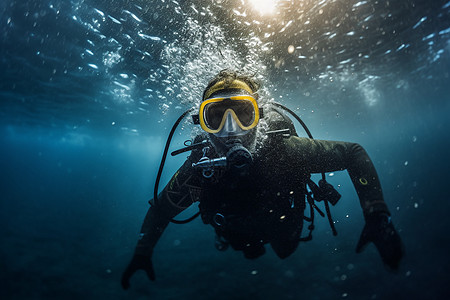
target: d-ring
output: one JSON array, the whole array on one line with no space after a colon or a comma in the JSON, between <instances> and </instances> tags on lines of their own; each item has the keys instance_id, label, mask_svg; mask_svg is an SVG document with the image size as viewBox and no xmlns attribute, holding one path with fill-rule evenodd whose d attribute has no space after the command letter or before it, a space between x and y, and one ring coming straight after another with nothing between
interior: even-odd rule
<instances>
[{"instance_id":1,"label":"d-ring","mask_svg":"<svg viewBox=\"0 0 450 300\"><path fill-rule=\"evenodd\" d=\"M225 223L225 216L221 215L223 214L217 213L216 213L213 218L213 222L218 226L219 226L219 227L224 225Z\"/></svg>"},{"instance_id":2,"label":"d-ring","mask_svg":"<svg viewBox=\"0 0 450 300\"><path fill-rule=\"evenodd\" d=\"M363 178L360 178L359 181L362 185L367 185L368 183L367 179Z\"/></svg>"}]
</instances>

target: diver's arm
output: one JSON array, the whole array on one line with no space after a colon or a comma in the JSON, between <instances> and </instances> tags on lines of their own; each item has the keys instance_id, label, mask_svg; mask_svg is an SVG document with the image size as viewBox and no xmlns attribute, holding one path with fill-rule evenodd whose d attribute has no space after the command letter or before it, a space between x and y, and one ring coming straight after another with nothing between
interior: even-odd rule
<instances>
[{"instance_id":1,"label":"diver's arm","mask_svg":"<svg viewBox=\"0 0 450 300\"><path fill-rule=\"evenodd\" d=\"M132 275L138 270L145 270L150 280L154 280L155 276L151 259L154 248L171 219L188 207L195 201L200 200L196 198L198 194L191 191L198 186L198 178L192 168L192 162L189 158L180 169L175 174L163 190L158 196L158 199L153 199L149 201L151 205L146 215L143 223L141 227L140 239L139 239L132 259L122 276L122 285L125 290L130 287L129 281Z\"/></svg>"},{"instance_id":2,"label":"diver's arm","mask_svg":"<svg viewBox=\"0 0 450 300\"><path fill-rule=\"evenodd\" d=\"M366 216L373 212L385 213L389 215L389 211L384 201L381 186L374 166L366 151L358 143L321 140L297 137L292 121L276 110L272 110L265 115L268 120L269 130L276 130L288 128L292 135L286 139L279 137L274 137L268 142L273 144L268 147L269 151L268 156L271 156L270 161L277 161L287 169L293 168L306 174L311 173L315 173L330 172L347 169L358 195L364 215Z\"/></svg>"},{"instance_id":3,"label":"diver's arm","mask_svg":"<svg viewBox=\"0 0 450 300\"><path fill-rule=\"evenodd\" d=\"M178 170L163 190L158 196L158 200L153 199L149 201L151 205L146 215L143 223L141 227L140 237L134 253L141 255L151 255L154 247L172 218L173 218L199 199L193 198L196 193L192 193L192 189L198 188L197 177L192 167L192 162L188 159L183 166Z\"/></svg>"},{"instance_id":4,"label":"diver's arm","mask_svg":"<svg viewBox=\"0 0 450 300\"><path fill-rule=\"evenodd\" d=\"M154 247L172 218L182 211L182 210L172 206L164 195L164 191L158 195L158 201L150 200L151 205L147 212L140 230L140 236L134 254L141 255L151 256L153 252Z\"/></svg>"},{"instance_id":5,"label":"diver's arm","mask_svg":"<svg viewBox=\"0 0 450 300\"><path fill-rule=\"evenodd\" d=\"M404 254L404 247L400 238L391 221L389 211L383 197L381 186L374 166L366 151L358 144L354 143L316 140L294 137L290 137L286 144L289 149L294 150L296 158L294 164L300 163L299 168L301 165L306 166L307 173L315 173L328 172L347 169L354 186L357 192L366 222L359 241L356 248L356 252L360 253L370 242L374 243L384 263L389 269L394 270L398 269L400 261Z\"/></svg>"},{"instance_id":6,"label":"diver's arm","mask_svg":"<svg viewBox=\"0 0 450 300\"><path fill-rule=\"evenodd\" d=\"M306 138L292 137L285 143L295 157L293 161L307 168L308 172L313 173L330 172L342 170L347 170L358 195L363 212L365 217L375 212L391 215L384 200L381 185L375 168L369 156L362 146L356 143L334 141L316 140Z\"/></svg>"}]
</instances>

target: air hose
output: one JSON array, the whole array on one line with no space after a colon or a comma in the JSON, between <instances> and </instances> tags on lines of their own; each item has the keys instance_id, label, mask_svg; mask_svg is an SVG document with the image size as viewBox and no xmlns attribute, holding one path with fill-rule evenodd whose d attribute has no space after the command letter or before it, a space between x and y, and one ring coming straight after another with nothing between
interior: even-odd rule
<instances>
[{"instance_id":1,"label":"air hose","mask_svg":"<svg viewBox=\"0 0 450 300\"><path fill-rule=\"evenodd\" d=\"M155 183L154 192L154 202L157 206L158 200L158 189L164 165L166 160L169 147L174 134L176 129L181 121L182 121L187 114L194 110L194 108L191 108L183 113L177 120L173 126L169 134L165 147L156 179ZM176 224L183 224L188 223L193 220L200 215L200 212L197 212L197 213L190 217L190 218L183 220L176 220L172 218L171 221L172 222ZM173 204L175 207L175 203L170 203Z\"/></svg>"}]
</instances>

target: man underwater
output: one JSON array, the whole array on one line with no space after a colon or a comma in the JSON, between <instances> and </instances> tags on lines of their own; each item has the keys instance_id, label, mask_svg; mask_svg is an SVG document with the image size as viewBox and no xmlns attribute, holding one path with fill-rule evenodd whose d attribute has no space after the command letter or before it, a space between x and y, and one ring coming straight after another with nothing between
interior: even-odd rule
<instances>
[{"instance_id":1,"label":"man underwater","mask_svg":"<svg viewBox=\"0 0 450 300\"><path fill-rule=\"evenodd\" d=\"M366 222L356 249L359 254L370 241L374 243L385 265L391 269L397 269L403 254L403 244L390 219L390 213L384 201L380 183L374 166L365 150L356 143L319 140L314 140L305 126L310 138L298 137L292 121L275 105L263 111L258 104L258 93L259 85L253 78L228 70L223 70L210 81L204 92L198 116L193 116L204 132L196 137L192 145L186 148L192 153L159 195L150 201L151 205L144 220L139 239L132 259L122 276L123 289L129 288L131 276L138 270L145 270L150 280L155 280L152 259L153 250L164 230L174 217L195 202L199 202L199 212L204 223L212 225L216 233L216 247L220 250L226 249L228 245L244 254L249 260L265 254L265 245L269 243L274 252L283 260L295 251L300 241L311 239L312 223L309 227L309 237L301 238L303 220L314 221L314 210L323 214L313 201L324 201L333 231L334 227L329 214L328 202L335 204L340 196L325 180L325 172L347 170L357 192ZM323 173L319 186L310 180L311 173ZM305 204L310 204L310 217L304 216Z\"/></svg>"}]
</instances>

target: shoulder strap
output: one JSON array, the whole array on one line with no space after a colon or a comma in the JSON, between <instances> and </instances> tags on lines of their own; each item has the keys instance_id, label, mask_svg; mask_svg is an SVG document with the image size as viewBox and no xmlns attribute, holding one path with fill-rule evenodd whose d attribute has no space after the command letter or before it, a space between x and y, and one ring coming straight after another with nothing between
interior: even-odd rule
<instances>
[{"instance_id":1,"label":"shoulder strap","mask_svg":"<svg viewBox=\"0 0 450 300\"><path fill-rule=\"evenodd\" d=\"M266 121L268 124L269 128L269 132L279 132L285 134L285 132L281 130L288 130L289 136L298 136L294 125L292 121L286 114L276 107L270 107L269 112L265 112L265 117Z\"/></svg>"}]
</instances>

